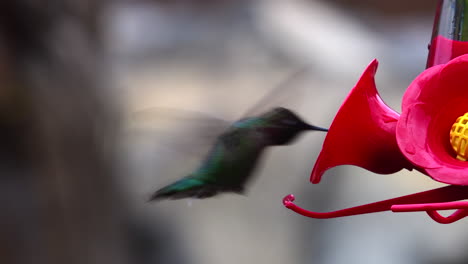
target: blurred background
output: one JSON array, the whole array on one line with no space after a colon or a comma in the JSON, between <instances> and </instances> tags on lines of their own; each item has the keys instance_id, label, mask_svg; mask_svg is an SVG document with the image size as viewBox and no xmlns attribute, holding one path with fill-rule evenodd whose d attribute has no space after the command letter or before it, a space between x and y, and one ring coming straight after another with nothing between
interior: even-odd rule
<instances>
[{"instance_id":1,"label":"blurred background","mask_svg":"<svg viewBox=\"0 0 468 264\"><path fill-rule=\"evenodd\" d=\"M197 167L208 144L205 138L214 130L204 115L235 121L266 94L296 71L306 66L308 70L284 90L291 94L281 105L293 109L305 120L315 125L328 127L342 102L368 63L376 57L381 63L375 79L383 100L398 112L405 88L425 67L437 1L303 0L277 1L175 0L102 1L97 4L92 1L67 0L59 4L39 5L27 0L4 6L0 40L0 80L3 84L0 105L3 109L4 143L12 150L26 150L14 155L4 150L2 169L9 175L1 184L4 203L0 240L2 263L158 263L184 264L277 263L467 263L467 240L462 221L449 225L436 224L424 213L394 214L390 212L326 220L308 219L284 208L280 200L289 193L295 194L299 205L309 210L328 211L373 202L442 186L419 173L404 171L391 175L376 175L359 168L347 166L331 169L317 186L310 184L308 177L326 135L316 132L302 135L293 145L270 148L263 157L258 173L244 196L226 194L210 199L145 202L155 190L189 173ZM144 109L174 109L171 116L143 115Z\"/></svg>"}]
</instances>

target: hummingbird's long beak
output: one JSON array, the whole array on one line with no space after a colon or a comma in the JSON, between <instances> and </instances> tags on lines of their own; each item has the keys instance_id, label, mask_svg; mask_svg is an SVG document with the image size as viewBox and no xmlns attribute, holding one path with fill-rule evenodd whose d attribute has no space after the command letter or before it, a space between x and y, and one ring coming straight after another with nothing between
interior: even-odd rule
<instances>
[{"instance_id":1,"label":"hummingbird's long beak","mask_svg":"<svg viewBox=\"0 0 468 264\"><path fill-rule=\"evenodd\" d=\"M306 128L309 130L321 131L328 132L328 129L319 127L317 126L311 125L309 124L308 123Z\"/></svg>"}]
</instances>

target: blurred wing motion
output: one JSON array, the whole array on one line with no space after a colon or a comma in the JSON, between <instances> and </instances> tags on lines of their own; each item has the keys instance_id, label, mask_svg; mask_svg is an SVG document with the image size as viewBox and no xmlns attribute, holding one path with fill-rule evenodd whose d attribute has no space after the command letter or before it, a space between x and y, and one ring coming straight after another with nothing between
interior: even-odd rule
<instances>
[{"instance_id":1,"label":"blurred wing motion","mask_svg":"<svg viewBox=\"0 0 468 264\"><path fill-rule=\"evenodd\" d=\"M276 85L271 89L264 95L257 102L244 112L241 118L257 116L271 110L272 108L280 106L290 109L293 105L296 106L298 102L300 102L304 95L307 79L310 75L311 71L309 66L304 66L294 71L286 78Z\"/></svg>"},{"instance_id":2,"label":"blurred wing motion","mask_svg":"<svg viewBox=\"0 0 468 264\"><path fill-rule=\"evenodd\" d=\"M327 131L329 130L308 124L288 108L276 107L257 116L249 116L234 123L218 137L211 150L198 169L181 179L158 190L151 196L150 201L163 199L200 198L207 198L223 192L243 193L247 182L252 175L261 156L266 147L290 144L300 133L307 131ZM263 108L263 103L270 103L275 102L275 94L288 95L291 91L283 91L306 71L302 70L291 77L286 81L266 95L262 100L247 112L251 113Z\"/></svg>"},{"instance_id":3,"label":"blurred wing motion","mask_svg":"<svg viewBox=\"0 0 468 264\"><path fill-rule=\"evenodd\" d=\"M141 137L157 143L165 145L182 153L192 155L204 155L222 133L227 130L231 123L223 119L212 116L208 114L195 111L158 107L151 107L133 113L129 119L129 129L134 136Z\"/></svg>"}]
</instances>

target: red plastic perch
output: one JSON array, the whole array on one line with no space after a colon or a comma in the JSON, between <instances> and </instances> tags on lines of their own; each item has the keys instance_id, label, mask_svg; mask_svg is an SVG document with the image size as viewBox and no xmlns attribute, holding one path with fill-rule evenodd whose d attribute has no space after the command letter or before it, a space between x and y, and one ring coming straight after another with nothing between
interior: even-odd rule
<instances>
[{"instance_id":1,"label":"red plastic perch","mask_svg":"<svg viewBox=\"0 0 468 264\"><path fill-rule=\"evenodd\" d=\"M468 215L468 202L458 201L460 202L454 202L459 200L468 199L468 186L463 186L452 185L444 187L400 197L363 205L335 211L329 212L315 212L306 210L293 203L295 199L294 195L290 194L283 198L283 203L286 207L303 216L320 219L342 217L363 214L373 213L386 211L403 212L426 211L433 220L444 224L454 222ZM447 210L450 209L459 209L451 215L447 217L440 215L436 210Z\"/></svg>"}]
</instances>

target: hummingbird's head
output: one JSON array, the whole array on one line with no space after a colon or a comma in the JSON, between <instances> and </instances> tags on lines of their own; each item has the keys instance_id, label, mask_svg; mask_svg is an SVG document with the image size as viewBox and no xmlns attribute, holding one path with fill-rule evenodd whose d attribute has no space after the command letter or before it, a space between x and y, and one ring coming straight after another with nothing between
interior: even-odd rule
<instances>
[{"instance_id":1,"label":"hummingbird's head","mask_svg":"<svg viewBox=\"0 0 468 264\"><path fill-rule=\"evenodd\" d=\"M302 120L300 117L290 110L282 107L277 107L259 117L265 121L265 132L270 138L273 142L273 145L281 145L290 143L298 134L304 131L310 131L314 130L319 131L328 131L328 129L323 128L311 125Z\"/></svg>"}]
</instances>

